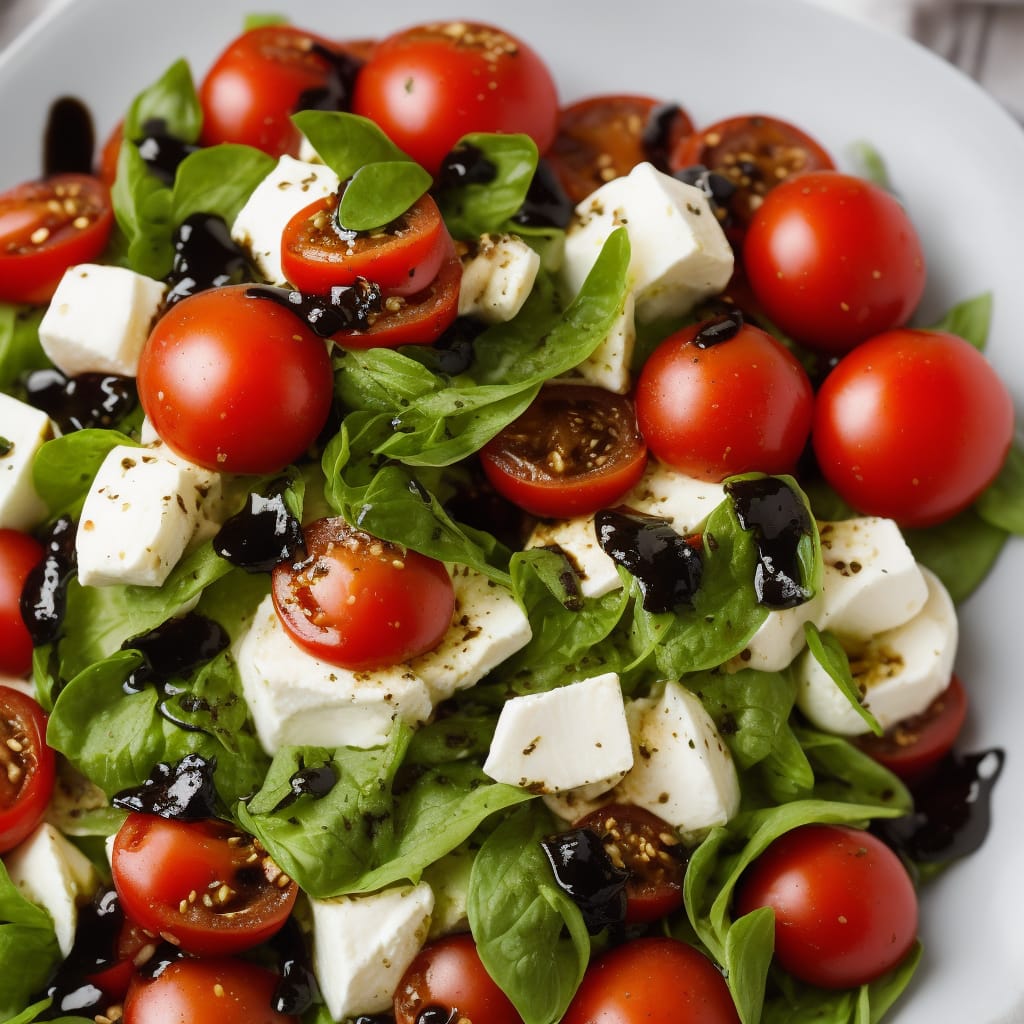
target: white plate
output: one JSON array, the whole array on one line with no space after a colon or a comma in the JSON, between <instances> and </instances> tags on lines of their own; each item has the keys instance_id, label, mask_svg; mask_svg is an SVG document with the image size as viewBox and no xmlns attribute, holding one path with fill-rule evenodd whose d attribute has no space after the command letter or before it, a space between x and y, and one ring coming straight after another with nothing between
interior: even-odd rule
<instances>
[{"instance_id":1,"label":"white plate","mask_svg":"<svg viewBox=\"0 0 1024 1024\"><path fill-rule=\"evenodd\" d=\"M996 298L989 356L1021 397L1024 386L1024 351L1019 338L1024 319L1024 131L973 83L915 45L794 0L675 0L588 1L585 5L538 0L475 0L460 10L408 0L376 4L313 0L261 5L248 0L74 0L34 27L0 58L0 189L40 173L42 132L49 103L62 94L77 95L93 109L101 140L133 96L178 56L188 56L198 77L252 10L285 9L294 22L337 38L373 35L432 17L465 16L491 20L528 40L551 64L565 99L602 91L641 91L683 103L698 124L733 113L771 112L801 124L841 158L853 141L869 140L886 158L892 177L923 237L931 275L922 313L926 321L957 301L991 288ZM941 1021L999 1024L1024 1021L1024 934L1017 921L1024 904L1024 829L1018 807L1024 787L1024 693L1016 651L1024 545L1014 541L1003 554L996 572L962 610L962 645L957 667L974 699L965 743L970 747L1001 745L1010 753L995 795L993 831L981 852L949 870L924 896L921 920L926 959L892 1019L895 1024L934 1024Z\"/></svg>"}]
</instances>

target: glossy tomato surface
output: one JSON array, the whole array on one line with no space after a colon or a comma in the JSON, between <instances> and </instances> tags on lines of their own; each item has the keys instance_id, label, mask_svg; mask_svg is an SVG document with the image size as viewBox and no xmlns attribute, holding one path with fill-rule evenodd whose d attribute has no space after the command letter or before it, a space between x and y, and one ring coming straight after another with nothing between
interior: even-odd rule
<instances>
[{"instance_id":1,"label":"glossy tomato surface","mask_svg":"<svg viewBox=\"0 0 1024 1024\"><path fill-rule=\"evenodd\" d=\"M45 553L42 545L31 536L20 531L0 528L0 673L13 677L26 676L32 666L32 640L20 610L21 594L28 574L42 559Z\"/></svg>"},{"instance_id":2,"label":"glossy tomato surface","mask_svg":"<svg viewBox=\"0 0 1024 1024\"><path fill-rule=\"evenodd\" d=\"M794 177L771 190L755 213L744 240L742 257L749 282L768 316L785 333L808 348L835 354L842 354L873 335L905 324L919 303L926 283L925 259L917 232L901 203L889 192L863 179L837 172L823 171Z\"/></svg>"},{"instance_id":3,"label":"glossy tomato surface","mask_svg":"<svg viewBox=\"0 0 1024 1024\"><path fill-rule=\"evenodd\" d=\"M323 518L304 527L306 558L300 562L281 562L272 573L272 597L282 624L297 644L317 657L344 668L360 671L399 663L435 648L449 629L456 606L452 581L443 563L357 530L339 518Z\"/></svg>"},{"instance_id":4,"label":"glossy tomato surface","mask_svg":"<svg viewBox=\"0 0 1024 1024\"><path fill-rule=\"evenodd\" d=\"M325 344L296 315L271 300L246 296L247 286L241 285L202 291L175 304L154 326L141 355L137 380L141 404L160 437L178 454L206 468L245 474L276 472L302 455L313 442L326 421L333 397L333 372Z\"/></svg>"},{"instance_id":5,"label":"glossy tomato surface","mask_svg":"<svg viewBox=\"0 0 1024 1024\"><path fill-rule=\"evenodd\" d=\"M547 65L529 45L496 27L468 21L428 23L406 29L382 40L356 80L352 110L375 121L403 151L436 175L445 156L460 138L471 132L524 133L532 137L542 154L555 136L558 105L556 86Z\"/></svg>"},{"instance_id":6,"label":"glossy tomato surface","mask_svg":"<svg viewBox=\"0 0 1024 1024\"><path fill-rule=\"evenodd\" d=\"M960 337L942 332L902 329L876 336L844 357L826 378L817 396L812 433L813 445L823 476L847 502L862 513L893 518L904 526L927 526L942 522L970 505L999 473L1013 440L1014 404L1005 385L981 353Z\"/></svg>"},{"instance_id":7,"label":"glossy tomato surface","mask_svg":"<svg viewBox=\"0 0 1024 1024\"><path fill-rule=\"evenodd\" d=\"M738 1024L739 1018L725 980L713 963L695 948L674 939L652 937L627 942L598 957L588 968L582 983L562 1020L563 1024L722 1024Z\"/></svg>"},{"instance_id":8,"label":"glossy tomato surface","mask_svg":"<svg viewBox=\"0 0 1024 1024\"><path fill-rule=\"evenodd\" d=\"M702 480L718 482L733 474L758 471L770 474L792 472L807 440L813 412L813 393L809 378L797 359L769 334L728 313L720 319L684 327L661 343L644 365L637 382L635 396L638 425L653 455L681 472ZM706 344L702 339L710 333L714 335Z\"/></svg>"},{"instance_id":9,"label":"glossy tomato surface","mask_svg":"<svg viewBox=\"0 0 1024 1024\"><path fill-rule=\"evenodd\" d=\"M775 910L775 956L778 963L797 978L824 988L849 988L869 983L899 964L909 952L917 935L918 907L913 883L896 854L880 840L865 831L834 825L809 825L794 829L775 840L744 874L737 890L735 909L737 917L766 906Z\"/></svg>"},{"instance_id":10,"label":"glossy tomato surface","mask_svg":"<svg viewBox=\"0 0 1024 1024\"><path fill-rule=\"evenodd\" d=\"M11 850L30 834L41 821L53 790L56 765L54 752L45 742L47 718L41 707L34 699L10 687L0 685L0 854Z\"/></svg>"},{"instance_id":11,"label":"glossy tomato surface","mask_svg":"<svg viewBox=\"0 0 1024 1024\"><path fill-rule=\"evenodd\" d=\"M225 822L212 819L192 822L177 821L146 814L131 813L117 833L111 858L114 883L126 916L155 935L171 936L174 944L186 952L198 955L231 954L254 947L276 933L288 918L297 897L298 886L279 870L257 841Z\"/></svg>"}]
</instances>

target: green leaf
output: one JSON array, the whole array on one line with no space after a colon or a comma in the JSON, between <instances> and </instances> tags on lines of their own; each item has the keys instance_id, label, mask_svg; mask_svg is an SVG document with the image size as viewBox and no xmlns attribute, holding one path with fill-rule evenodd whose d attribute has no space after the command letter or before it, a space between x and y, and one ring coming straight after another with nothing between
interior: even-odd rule
<instances>
[{"instance_id":1,"label":"green leaf","mask_svg":"<svg viewBox=\"0 0 1024 1024\"><path fill-rule=\"evenodd\" d=\"M244 19L243 24L243 31L247 32L257 28L281 25L287 25L291 23L290 18L284 14L279 14L267 13L265 14L247 14Z\"/></svg>"},{"instance_id":2,"label":"green leaf","mask_svg":"<svg viewBox=\"0 0 1024 1024\"><path fill-rule=\"evenodd\" d=\"M338 222L345 230L364 231L383 227L403 215L429 188L433 179L425 169L413 162L392 160L365 164L355 172L342 194L338 210Z\"/></svg>"},{"instance_id":3,"label":"green leaf","mask_svg":"<svg viewBox=\"0 0 1024 1024\"><path fill-rule=\"evenodd\" d=\"M737 920L727 932L724 952L727 981L742 1024L757 1024L761 1019L767 977L774 950L775 918L772 908L762 907Z\"/></svg>"},{"instance_id":4,"label":"green leaf","mask_svg":"<svg viewBox=\"0 0 1024 1024\"><path fill-rule=\"evenodd\" d=\"M848 148L848 152L858 175L888 191L892 190L890 178L884 159L880 153L871 143L862 140L851 144Z\"/></svg>"},{"instance_id":5,"label":"green leaf","mask_svg":"<svg viewBox=\"0 0 1024 1024\"><path fill-rule=\"evenodd\" d=\"M324 162L343 181L351 177L363 166L373 163L410 160L372 120L347 112L306 110L292 115L292 121Z\"/></svg>"},{"instance_id":6,"label":"green leaf","mask_svg":"<svg viewBox=\"0 0 1024 1024\"><path fill-rule=\"evenodd\" d=\"M975 503L974 510L987 524L1020 536L1024 535L1024 447L1018 438L1009 451L1005 462L997 478L980 496Z\"/></svg>"},{"instance_id":7,"label":"green leaf","mask_svg":"<svg viewBox=\"0 0 1024 1024\"><path fill-rule=\"evenodd\" d=\"M173 193L173 209L171 220L176 227L194 214L203 213L221 218L227 225L231 225L256 187L275 167L275 159L253 147L231 144L223 144L201 149L188 155L177 168Z\"/></svg>"},{"instance_id":8,"label":"green leaf","mask_svg":"<svg viewBox=\"0 0 1024 1024\"><path fill-rule=\"evenodd\" d=\"M136 96L128 110L124 123L124 140L134 140L145 136L147 122L162 121L164 132L186 143L197 143L202 127L202 108L197 95L188 62L180 58L166 70L161 77Z\"/></svg>"},{"instance_id":9,"label":"green leaf","mask_svg":"<svg viewBox=\"0 0 1024 1024\"><path fill-rule=\"evenodd\" d=\"M0 303L0 391L17 396L18 383L22 375L34 369L45 368L51 365L39 343L38 329L44 310L40 308L21 307L8 303Z\"/></svg>"},{"instance_id":10,"label":"green leaf","mask_svg":"<svg viewBox=\"0 0 1024 1024\"><path fill-rule=\"evenodd\" d=\"M965 339L980 351L985 349L989 333L992 313L993 297L989 291L955 305L940 319L928 329L951 333Z\"/></svg>"},{"instance_id":11,"label":"green leaf","mask_svg":"<svg viewBox=\"0 0 1024 1024\"><path fill-rule=\"evenodd\" d=\"M857 713L869 727L874 734L880 736L884 731L875 717L863 703L864 696L859 689L850 669L848 656L837 638L831 633L821 632L813 622L805 622L804 633L810 653L835 683Z\"/></svg>"}]
</instances>

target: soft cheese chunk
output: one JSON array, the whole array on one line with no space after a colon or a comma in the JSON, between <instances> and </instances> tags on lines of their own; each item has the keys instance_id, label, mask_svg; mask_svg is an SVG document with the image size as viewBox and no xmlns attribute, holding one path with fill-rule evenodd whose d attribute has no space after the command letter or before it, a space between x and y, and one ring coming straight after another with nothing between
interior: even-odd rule
<instances>
[{"instance_id":1,"label":"soft cheese chunk","mask_svg":"<svg viewBox=\"0 0 1024 1024\"><path fill-rule=\"evenodd\" d=\"M32 466L36 454L51 434L51 422L45 413L8 395L0 393L0 528L27 530L35 526L46 516L47 507L35 490L32 474Z\"/></svg>"},{"instance_id":2,"label":"soft cheese chunk","mask_svg":"<svg viewBox=\"0 0 1024 1024\"><path fill-rule=\"evenodd\" d=\"M632 387L631 364L636 343L635 312L635 298L632 292L627 292L622 310L614 322L608 334L587 359L582 362L568 375L561 377L560 381L590 385L603 388L614 393L627 394Z\"/></svg>"},{"instance_id":3,"label":"soft cheese chunk","mask_svg":"<svg viewBox=\"0 0 1024 1024\"><path fill-rule=\"evenodd\" d=\"M285 155L280 157L275 169L259 184L235 219L231 229L231 236L238 244L248 249L256 265L266 280L275 285L287 284L281 264L281 246L282 234L289 220L308 205L337 191L340 185L337 175L322 163L304 162Z\"/></svg>"},{"instance_id":4,"label":"soft cheese chunk","mask_svg":"<svg viewBox=\"0 0 1024 1024\"><path fill-rule=\"evenodd\" d=\"M634 762L618 675L607 673L544 692L512 698L503 706L483 771L493 779L540 793L552 793L586 786L608 790Z\"/></svg>"},{"instance_id":5,"label":"soft cheese chunk","mask_svg":"<svg viewBox=\"0 0 1024 1024\"><path fill-rule=\"evenodd\" d=\"M324 900L312 899L314 969L323 999L335 1022L391 1010L393 995L403 975L422 946L428 934L434 899L430 885L421 884L390 888L371 895Z\"/></svg>"},{"instance_id":6,"label":"soft cheese chunk","mask_svg":"<svg viewBox=\"0 0 1024 1024\"><path fill-rule=\"evenodd\" d=\"M540 266L540 256L521 237L511 234L484 234L463 258L458 311L460 316L475 316L489 323L505 322L514 318L530 294Z\"/></svg>"},{"instance_id":7,"label":"soft cheese chunk","mask_svg":"<svg viewBox=\"0 0 1024 1024\"><path fill-rule=\"evenodd\" d=\"M161 450L117 445L104 459L83 505L76 538L79 580L82 585L95 586L130 584L153 587L162 585L217 503L220 495L220 476Z\"/></svg>"},{"instance_id":8,"label":"soft cheese chunk","mask_svg":"<svg viewBox=\"0 0 1024 1024\"><path fill-rule=\"evenodd\" d=\"M57 367L70 377L90 371L135 376L141 352L165 296L167 285L122 267L89 264L69 267L63 276L39 327L40 342L47 355Z\"/></svg>"},{"instance_id":9,"label":"soft cheese chunk","mask_svg":"<svg viewBox=\"0 0 1024 1024\"><path fill-rule=\"evenodd\" d=\"M807 622L816 622L822 615L823 597L819 592L809 600L792 608L770 611L762 624L742 652L726 665L729 670L748 668L769 672L781 671L791 664L804 648L806 643L804 627Z\"/></svg>"},{"instance_id":10,"label":"soft cheese chunk","mask_svg":"<svg viewBox=\"0 0 1024 1024\"><path fill-rule=\"evenodd\" d=\"M329 664L303 651L290 638L281 623L269 595L258 607L251 626L237 647L236 659L243 689L262 747L271 755L286 745L374 747L385 743L394 722L399 718L414 726L430 717L432 706L429 690L423 680L405 664L357 673Z\"/></svg>"},{"instance_id":11,"label":"soft cheese chunk","mask_svg":"<svg viewBox=\"0 0 1024 1024\"><path fill-rule=\"evenodd\" d=\"M864 697L864 703L885 729L908 717L922 712L947 686L951 677L958 639L958 625L954 605L946 589L934 574L922 568L928 594L923 607L910 621L861 641L846 641L852 673ZM807 651L798 664L798 706L817 727L842 735L860 735L870 729L819 663Z\"/></svg>"},{"instance_id":12,"label":"soft cheese chunk","mask_svg":"<svg viewBox=\"0 0 1024 1024\"><path fill-rule=\"evenodd\" d=\"M630 284L636 296L637 317L642 321L688 313L699 301L723 291L731 275L734 259L730 246L702 191L657 170L651 163L640 163L628 174L603 185L576 207L575 217L566 237L564 271L571 293L576 294L594 264L606 239L617 227L625 226L632 247L629 269Z\"/></svg>"},{"instance_id":13,"label":"soft cheese chunk","mask_svg":"<svg viewBox=\"0 0 1024 1024\"><path fill-rule=\"evenodd\" d=\"M78 920L78 907L90 899L98 886L99 878L90 861L52 825L45 823L40 825L17 847L3 858L10 880L28 900L44 908L51 916L61 954L66 958L71 952Z\"/></svg>"},{"instance_id":14,"label":"soft cheese chunk","mask_svg":"<svg viewBox=\"0 0 1024 1024\"><path fill-rule=\"evenodd\" d=\"M594 516L590 515L570 519L538 523L527 542L528 548L547 547L556 547L561 550L575 569L580 581L580 590L584 597L597 598L621 587L621 580L614 562L601 548L597 538Z\"/></svg>"}]
</instances>

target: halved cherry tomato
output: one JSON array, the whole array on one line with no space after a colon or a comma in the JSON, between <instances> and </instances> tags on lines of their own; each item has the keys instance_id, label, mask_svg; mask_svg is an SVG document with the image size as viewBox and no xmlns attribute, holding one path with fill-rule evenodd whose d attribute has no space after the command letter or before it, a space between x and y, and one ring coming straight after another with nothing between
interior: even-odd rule
<instances>
[{"instance_id":1,"label":"halved cherry tomato","mask_svg":"<svg viewBox=\"0 0 1024 1024\"><path fill-rule=\"evenodd\" d=\"M966 720L967 708L966 692L959 678L954 675L948 687L921 713L896 724L879 737L870 734L857 738L857 745L866 753L910 784L920 779L951 750Z\"/></svg>"},{"instance_id":2,"label":"halved cherry tomato","mask_svg":"<svg viewBox=\"0 0 1024 1024\"><path fill-rule=\"evenodd\" d=\"M54 751L45 743L47 718L41 707L34 699L10 687L0 685L0 854L11 850L30 834L42 819L54 787L56 763Z\"/></svg>"},{"instance_id":3,"label":"halved cherry tomato","mask_svg":"<svg viewBox=\"0 0 1024 1024\"><path fill-rule=\"evenodd\" d=\"M639 806L627 804L610 804L588 814L574 824L574 828L589 828L599 835L614 865L630 872L626 887L627 902L626 923L643 923L653 921L677 910L683 903L682 885L686 867L686 852L673 828L661 818Z\"/></svg>"},{"instance_id":4,"label":"halved cherry tomato","mask_svg":"<svg viewBox=\"0 0 1024 1024\"><path fill-rule=\"evenodd\" d=\"M146 814L131 813L115 837L111 861L114 884L126 915L139 926L170 941L186 952L198 955L229 954L252 948L275 934L288 918L297 897L297 884L281 872L257 840L226 822L212 819L194 822L177 821Z\"/></svg>"},{"instance_id":5,"label":"halved cherry tomato","mask_svg":"<svg viewBox=\"0 0 1024 1024\"><path fill-rule=\"evenodd\" d=\"M272 573L273 602L284 626L296 643L317 657L350 670L365 670L400 663L436 647L451 625L455 604L453 584L443 563L357 530L340 518L324 518L307 525L303 531L307 556L301 563L281 562Z\"/></svg>"},{"instance_id":6,"label":"halved cherry tomato","mask_svg":"<svg viewBox=\"0 0 1024 1024\"><path fill-rule=\"evenodd\" d=\"M5 528L0 530L0 673L15 677L27 676L32 664L32 639L21 613L20 600L25 581L32 569L42 560L45 553L43 546L31 536L16 530Z\"/></svg>"},{"instance_id":7,"label":"halved cherry tomato","mask_svg":"<svg viewBox=\"0 0 1024 1024\"><path fill-rule=\"evenodd\" d=\"M123 1001L135 974L136 968L147 962L153 955L160 940L149 934L137 924L124 918L114 951L114 962L109 966L86 977L86 981L101 991L109 999L113 1002Z\"/></svg>"},{"instance_id":8,"label":"halved cherry tomato","mask_svg":"<svg viewBox=\"0 0 1024 1024\"><path fill-rule=\"evenodd\" d=\"M524 413L481 448L480 457L485 474L497 492L532 515L549 518L562 518L590 513L616 503L642 476L647 460L647 447L637 428L632 400L590 385L554 384L545 386Z\"/></svg>"},{"instance_id":9,"label":"halved cherry tomato","mask_svg":"<svg viewBox=\"0 0 1024 1024\"><path fill-rule=\"evenodd\" d=\"M38 181L24 183L0 194L0 301L34 304L43 304L49 301L68 266L95 260L105 248L113 226L113 211L109 190L98 178L80 174L60 174Z\"/></svg>"},{"instance_id":10,"label":"halved cherry tomato","mask_svg":"<svg viewBox=\"0 0 1024 1024\"><path fill-rule=\"evenodd\" d=\"M226 957L200 959L184 958L170 963L153 978L137 976L133 980L124 1005L123 1024L269 1024L298 1024L298 1017L280 1013L273 1008L274 993L280 979L275 973L253 963Z\"/></svg>"},{"instance_id":11,"label":"halved cherry tomato","mask_svg":"<svg viewBox=\"0 0 1024 1024\"><path fill-rule=\"evenodd\" d=\"M693 130L692 122L686 112L676 105L663 103L651 97L624 94L590 96L559 111L557 135L546 156L570 199L577 204L607 181L626 174L640 162L650 161L663 170L667 168L668 157Z\"/></svg>"},{"instance_id":12,"label":"halved cherry tomato","mask_svg":"<svg viewBox=\"0 0 1024 1024\"><path fill-rule=\"evenodd\" d=\"M473 939L469 934L458 934L445 937L424 947L409 966L395 990L394 1009L396 1024L420 1024L429 1017L424 1011L435 1010L437 1020L477 1022L489 1024L522 1024L521 1018L508 998L491 978L482 964Z\"/></svg>"},{"instance_id":13,"label":"halved cherry tomato","mask_svg":"<svg viewBox=\"0 0 1024 1024\"><path fill-rule=\"evenodd\" d=\"M334 285L352 285L360 276L378 284L385 295L409 296L421 291L431 284L453 247L436 202L425 194L401 217L381 229L364 232L348 232L337 223L338 194L333 194L306 207L290 220L283 232L281 256L282 267L287 280L304 292L325 293Z\"/></svg>"},{"instance_id":14,"label":"halved cherry tomato","mask_svg":"<svg viewBox=\"0 0 1024 1024\"><path fill-rule=\"evenodd\" d=\"M457 141L470 132L524 133L531 136L542 154L550 145L556 130L557 92L550 70L531 47L497 27L466 21L430 23L406 29L382 40L356 79L352 110L375 121L399 148L434 174Z\"/></svg>"}]
</instances>

